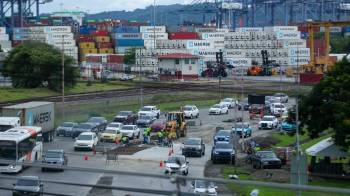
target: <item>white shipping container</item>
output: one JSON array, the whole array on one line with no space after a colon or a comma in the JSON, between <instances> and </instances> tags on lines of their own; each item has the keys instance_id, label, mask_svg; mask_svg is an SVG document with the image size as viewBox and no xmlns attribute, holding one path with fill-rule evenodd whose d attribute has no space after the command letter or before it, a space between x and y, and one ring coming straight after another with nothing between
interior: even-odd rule
<instances>
[{"instance_id":1,"label":"white shipping container","mask_svg":"<svg viewBox=\"0 0 350 196\"><path fill-rule=\"evenodd\" d=\"M252 62L251 58L227 58L226 61L228 61L230 65L237 66L247 67L251 66Z\"/></svg>"},{"instance_id":2,"label":"white shipping container","mask_svg":"<svg viewBox=\"0 0 350 196\"><path fill-rule=\"evenodd\" d=\"M72 47L76 46L76 44L75 40L68 40L68 39L63 41L63 40L58 39L56 40L47 40L47 42L45 42L59 48L62 48L62 46L65 47Z\"/></svg>"},{"instance_id":3,"label":"white shipping container","mask_svg":"<svg viewBox=\"0 0 350 196\"><path fill-rule=\"evenodd\" d=\"M142 39L146 40L149 39L163 40L167 40L168 38L168 33L155 33L149 32L151 33L142 33Z\"/></svg>"},{"instance_id":4,"label":"white shipping container","mask_svg":"<svg viewBox=\"0 0 350 196\"><path fill-rule=\"evenodd\" d=\"M262 32L263 30L263 28L259 27L242 27L240 28L236 28L236 32Z\"/></svg>"},{"instance_id":5,"label":"white shipping container","mask_svg":"<svg viewBox=\"0 0 350 196\"><path fill-rule=\"evenodd\" d=\"M298 31L280 31L276 32L276 35L277 39L282 40L296 39L300 39L301 37L301 33Z\"/></svg>"},{"instance_id":6,"label":"white shipping container","mask_svg":"<svg viewBox=\"0 0 350 196\"><path fill-rule=\"evenodd\" d=\"M204 57L205 58L216 58L216 53L220 51L217 49L194 49L196 50L192 50L191 54Z\"/></svg>"},{"instance_id":7,"label":"white shipping container","mask_svg":"<svg viewBox=\"0 0 350 196\"><path fill-rule=\"evenodd\" d=\"M0 40L0 45L2 49L5 48L12 48L12 45L11 41L5 40Z\"/></svg>"},{"instance_id":8,"label":"white shipping container","mask_svg":"<svg viewBox=\"0 0 350 196\"><path fill-rule=\"evenodd\" d=\"M273 31L277 32L278 31L287 31L285 32L294 31L298 31L298 27L296 26L274 26L273 29Z\"/></svg>"},{"instance_id":9,"label":"white shipping container","mask_svg":"<svg viewBox=\"0 0 350 196\"><path fill-rule=\"evenodd\" d=\"M217 32L213 33L202 33L202 39L205 40L224 40L225 36L225 33L221 32Z\"/></svg>"},{"instance_id":10,"label":"white shipping container","mask_svg":"<svg viewBox=\"0 0 350 196\"><path fill-rule=\"evenodd\" d=\"M74 39L74 35L71 33L51 33L47 35L48 39L63 39L72 40Z\"/></svg>"},{"instance_id":11,"label":"white shipping container","mask_svg":"<svg viewBox=\"0 0 350 196\"><path fill-rule=\"evenodd\" d=\"M142 35L139 33L115 33L113 37L116 39L142 39Z\"/></svg>"},{"instance_id":12,"label":"white shipping container","mask_svg":"<svg viewBox=\"0 0 350 196\"><path fill-rule=\"evenodd\" d=\"M285 40L281 41L283 42L283 47L286 48L306 48L306 40L298 39L300 40Z\"/></svg>"},{"instance_id":13,"label":"white shipping container","mask_svg":"<svg viewBox=\"0 0 350 196\"><path fill-rule=\"evenodd\" d=\"M160 33L165 33L166 31L166 27L164 26L140 26L140 32L143 33L149 33L153 32Z\"/></svg>"},{"instance_id":14,"label":"white shipping container","mask_svg":"<svg viewBox=\"0 0 350 196\"><path fill-rule=\"evenodd\" d=\"M186 46L187 49L207 49L212 48L214 47L214 43L212 41L206 40L188 40Z\"/></svg>"},{"instance_id":15,"label":"white shipping container","mask_svg":"<svg viewBox=\"0 0 350 196\"><path fill-rule=\"evenodd\" d=\"M197 27L199 28L195 28L195 32L200 33L201 33L216 32L216 29L214 28L209 28L201 27Z\"/></svg>"},{"instance_id":16,"label":"white shipping container","mask_svg":"<svg viewBox=\"0 0 350 196\"><path fill-rule=\"evenodd\" d=\"M13 40L34 40L43 41L47 40L48 36L47 34L41 33L33 34L25 33L21 33L19 34L13 34Z\"/></svg>"},{"instance_id":17,"label":"white shipping container","mask_svg":"<svg viewBox=\"0 0 350 196\"><path fill-rule=\"evenodd\" d=\"M78 53L78 47L64 47L64 49L63 49L65 53L72 53L70 54Z\"/></svg>"},{"instance_id":18,"label":"white shipping container","mask_svg":"<svg viewBox=\"0 0 350 196\"><path fill-rule=\"evenodd\" d=\"M308 48L289 48L288 51L288 56L291 57L309 57L310 55L310 49Z\"/></svg>"},{"instance_id":19,"label":"white shipping container","mask_svg":"<svg viewBox=\"0 0 350 196\"><path fill-rule=\"evenodd\" d=\"M226 28L218 28L217 27L216 32L219 32L228 33L230 30Z\"/></svg>"},{"instance_id":20,"label":"white shipping container","mask_svg":"<svg viewBox=\"0 0 350 196\"><path fill-rule=\"evenodd\" d=\"M13 33L16 34L30 34L28 33L35 34L33 33L41 34L46 33L44 27L19 27L17 28L13 28Z\"/></svg>"},{"instance_id":21,"label":"white shipping container","mask_svg":"<svg viewBox=\"0 0 350 196\"><path fill-rule=\"evenodd\" d=\"M246 54L245 50L230 49L226 49L224 52L224 56L227 58L243 58L247 55Z\"/></svg>"},{"instance_id":22,"label":"white shipping container","mask_svg":"<svg viewBox=\"0 0 350 196\"><path fill-rule=\"evenodd\" d=\"M45 28L45 32L48 33L70 33L72 32L71 27L72 26L46 26Z\"/></svg>"},{"instance_id":23,"label":"white shipping container","mask_svg":"<svg viewBox=\"0 0 350 196\"><path fill-rule=\"evenodd\" d=\"M310 60L310 57L289 57L288 60L288 65L304 65L309 64Z\"/></svg>"},{"instance_id":24,"label":"white shipping container","mask_svg":"<svg viewBox=\"0 0 350 196\"><path fill-rule=\"evenodd\" d=\"M0 27L0 34L6 34L6 27Z\"/></svg>"},{"instance_id":25,"label":"white shipping container","mask_svg":"<svg viewBox=\"0 0 350 196\"><path fill-rule=\"evenodd\" d=\"M7 34L0 34L0 40L4 40L5 41L9 40L9 35Z\"/></svg>"}]
</instances>

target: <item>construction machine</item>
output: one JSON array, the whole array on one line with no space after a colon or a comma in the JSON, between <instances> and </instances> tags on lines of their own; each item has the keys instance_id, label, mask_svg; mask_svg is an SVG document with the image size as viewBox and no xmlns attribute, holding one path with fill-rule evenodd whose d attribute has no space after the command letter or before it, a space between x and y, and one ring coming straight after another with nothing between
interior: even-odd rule
<instances>
[{"instance_id":1,"label":"construction machine","mask_svg":"<svg viewBox=\"0 0 350 196\"><path fill-rule=\"evenodd\" d=\"M262 62L263 62L261 66L257 65L255 65L251 66L248 70L247 75L252 76L270 76L274 74L274 70L271 68L279 67L279 65L274 61L268 59L268 55L267 50L263 50L261 51L262 57Z\"/></svg>"},{"instance_id":2,"label":"construction machine","mask_svg":"<svg viewBox=\"0 0 350 196\"><path fill-rule=\"evenodd\" d=\"M173 132L177 132L176 133L177 138L182 137L186 137L187 131L187 127L186 125L184 112L180 112L176 111L177 112L171 112L167 113L167 120L165 128L165 131L169 133Z\"/></svg>"}]
</instances>

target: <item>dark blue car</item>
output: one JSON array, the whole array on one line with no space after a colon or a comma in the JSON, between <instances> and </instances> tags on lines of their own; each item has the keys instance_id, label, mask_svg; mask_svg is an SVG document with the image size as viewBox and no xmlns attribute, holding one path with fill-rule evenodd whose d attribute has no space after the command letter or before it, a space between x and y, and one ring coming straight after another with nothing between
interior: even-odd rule
<instances>
[{"instance_id":1,"label":"dark blue car","mask_svg":"<svg viewBox=\"0 0 350 196\"><path fill-rule=\"evenodd\" d=\"M233 131L231 130L219 130L214 136L214 145L217 141L232 142L233 138Z\"/></svg>"}]
</instances>

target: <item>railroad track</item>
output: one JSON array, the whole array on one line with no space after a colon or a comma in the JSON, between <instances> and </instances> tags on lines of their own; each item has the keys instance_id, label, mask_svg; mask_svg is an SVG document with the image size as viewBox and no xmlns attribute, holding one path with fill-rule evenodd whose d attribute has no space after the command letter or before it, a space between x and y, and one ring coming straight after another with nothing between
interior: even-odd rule
<instances>
[{"instance_id":1,"label":"railroad track","mask_svg":"<svg viewBox=\"0 0 350 196\"><path fill-rule=\"evenodd\" d=\"M153 86L155 85L145 84L143 94L145 95L149 95L167 92L192 91L203 92L213 92L218 93L219 89L218 84L203 84L185 83L180 84L164 84ZM65 102L71 102L89 100L93 100L113 98L133 96L136 96L140 94L140 88L132 88L130 89L122 89L106 91L101 91L86 93L81 93L75 94L65 95ZM0 107L26 102L33 101L39 101L62 102L62 96L49 96L47 97L42 97L26 99L19 100L0 103ZM266 90L270 91L275 88L278 92L276 85L272 86L273 85L259 86L254 86L254 84L245 84L245 92L251 92L255 90L260 92ZM221 88L221 92L240 93L241 91L241 87L237 85L222 84ZM283 87L293 88L294 85L286 85Z\"/></svg>"}]
</instances>

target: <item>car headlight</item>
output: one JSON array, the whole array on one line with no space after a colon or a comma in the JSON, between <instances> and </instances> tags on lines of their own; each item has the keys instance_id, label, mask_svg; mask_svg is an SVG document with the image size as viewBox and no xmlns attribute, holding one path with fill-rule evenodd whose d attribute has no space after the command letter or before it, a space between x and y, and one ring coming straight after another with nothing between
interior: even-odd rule
<instances>
[{"instance_id":1,"label":"car headlight","mask_svg":"<svg viewBox=\"0 0 350 196\"><path fill-rule=\"evenodd\" d=\"M263 164L265 164L265 165L269 163L266 161L264 161Z\"/></svg>"},{"instance_id":2,"label":"car headlight","mask_svg":"<svg viewBox=\"0 0 350 196\"><path fill-rule=\"evenodd\" d=\"M15 169L16 166L14 165L10 165L10 169Z\"/></svg>"},{"instance_id":3,"label":"car headlight","mask_svg":"<svg viewBox=\"0 0 350 196\"><path fill-rule=\"evenodd\" d=\"M216 153L216 155L220 153L216 152L214 152L215 155Z\"/></svg>"}]
</instances>

